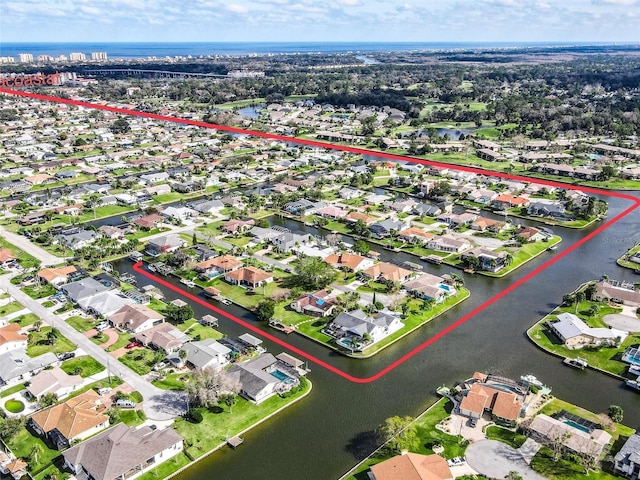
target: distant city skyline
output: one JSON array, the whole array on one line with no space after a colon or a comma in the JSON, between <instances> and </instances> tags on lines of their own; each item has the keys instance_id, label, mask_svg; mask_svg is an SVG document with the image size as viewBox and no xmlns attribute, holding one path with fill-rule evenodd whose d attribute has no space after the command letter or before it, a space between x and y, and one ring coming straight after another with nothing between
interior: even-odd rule
<instances>
[{"instance_id":1,"label":"distant city skyline","mask_svg":"<svg viewBox=\"0 0 640 480\"><path fill-rule=\"evenodd\" d=\"M0 42L295 42L299 41L360 42L612 42L640 43L640 0L326 0L134 0L11 0L0 3Z\"/></svg>"}]
</instances>

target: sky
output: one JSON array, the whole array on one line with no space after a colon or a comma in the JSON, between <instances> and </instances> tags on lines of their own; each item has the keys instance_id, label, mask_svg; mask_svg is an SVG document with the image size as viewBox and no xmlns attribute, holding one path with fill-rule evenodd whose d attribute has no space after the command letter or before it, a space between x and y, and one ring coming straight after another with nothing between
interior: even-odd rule
<instances>
[{"instance_id":1,"label":"sky","mask_svg":"<svg viewBox=\"0 0 640 480\"><path fill-rule=\"evenodd\" d=\"M284 42L291 41L364 42L619 42L640 43L640 0L1 0L0 5L0 42Z\"/></svg>"}]
</instances>

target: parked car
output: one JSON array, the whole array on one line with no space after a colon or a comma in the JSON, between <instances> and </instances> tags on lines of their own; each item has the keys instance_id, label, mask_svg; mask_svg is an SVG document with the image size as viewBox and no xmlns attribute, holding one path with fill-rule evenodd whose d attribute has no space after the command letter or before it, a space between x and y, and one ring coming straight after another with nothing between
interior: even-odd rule
<instances>
[{"instance_id":1,"label":"parked car","mask_svg":"<svg viewBox=\"0 0 640 480\"><path fill-rule=\"evenodd\" d=\"M120 399L116 401L116 406L123 408L134 408L136 407L136 403L128 399Z\"/></svg>"},{"instance_id":2,"label":"parked car","mask_svg":"<svg viewBox=\"0 0 640 480\"><path fill-rule=\"evenodd\" d=\"M62 361L70 359L75 357L75 353L73 352L64 352L57 355L58 360Z\"/></svg>"},{"instance_id":3,"label":"parked car","mask_svg":"<svg viewBox=\"0 0 640 480\"><path fill-rule=\"evenodd\" d=\"M140 343L136 341L133 341L129 343L124 347L128 349L139 347L142 345Z\"/></svg>"},{"instance_id":4,"label":"parked car","mask_svg":"<svg viewBox=\"0 0 640 480\"><path fill-rule=\"evenodd\" d=\"M101 332L109 328L109 323L105 322L101 322L95 326L95 329L100 332Z\"/></svg>"},{"instance_id":5,"label":"parked car","mask_svg":"<svg viewBox=\"0 0 640 480\"><path fill-rule=\"evenodd\" d=\"M471 417L468 422L469 427L474 428L476 427L477 423L477 418Z\"/></svg>"},{"instance_id":6,"label":"parked car","mask_svg":"<svg viewBox=\"0 0 640 480\"><path fill-rule=\"evenodd\" d=\"M167 367L169 365L168 363L163 361L155 365L153 368L154 371L158 371L162 369Z\"/></svg>"},{"instance_id":7,"label":"parked car","mask_svg":"<svg viewBox=\"0 0 640 480\"><path fill-rule=\"evenodd\" d=\"M461 457L455 457L447 461L448 465L451 466L459 466L464 464L465 462L465 460Z\"/></svg>"}]
</instances>

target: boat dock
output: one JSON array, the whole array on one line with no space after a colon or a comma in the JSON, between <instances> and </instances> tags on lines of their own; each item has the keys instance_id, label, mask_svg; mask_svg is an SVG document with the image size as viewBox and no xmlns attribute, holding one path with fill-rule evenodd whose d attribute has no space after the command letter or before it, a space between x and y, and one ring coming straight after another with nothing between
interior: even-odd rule
<instances>
[{"instance_id":1,"label":"boat dock","mask_svg":"<svg viewBox=\"0 0 640 480\"><path fill-rule=\"evenodd\" d=\"M283 332L288 335L288 334L292 333L295 329L293 327L285 325L279 321L275 320L271 320L270 322L269 320L269 326L275 329Z\"/></svg>"},{"instance_id":2,"label":"boat dock","mask_svg":"<svg viewBox=\"0 0 640 480\"><path fill-rule=\"evenodd\" d=\"M244 441L241 437L235 436L227 440L227 443L230 447L235 448L242 444Z\"/></svg>"}]
</instances>

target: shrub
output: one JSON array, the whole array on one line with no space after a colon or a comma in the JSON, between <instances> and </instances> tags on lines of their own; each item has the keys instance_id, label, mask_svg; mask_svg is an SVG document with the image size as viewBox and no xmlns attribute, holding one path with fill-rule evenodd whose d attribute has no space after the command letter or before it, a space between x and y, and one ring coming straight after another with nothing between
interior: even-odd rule
<instances>
[{"instance_id":1,"label":"shrub","mask_svg":"<svg viewBox=\"0 0 640 480\"><path fill-rule=\"evenodd\" d=\"M192 422L190 423L198 424L202 422L204 418L203 419L203 415L199 410L195 409L191 409L187 412L186 417L187 421Z\"/></svg>"}]
</instances>

